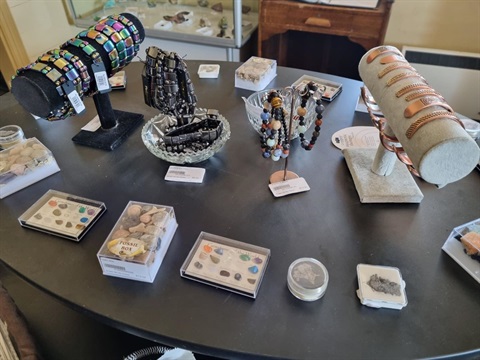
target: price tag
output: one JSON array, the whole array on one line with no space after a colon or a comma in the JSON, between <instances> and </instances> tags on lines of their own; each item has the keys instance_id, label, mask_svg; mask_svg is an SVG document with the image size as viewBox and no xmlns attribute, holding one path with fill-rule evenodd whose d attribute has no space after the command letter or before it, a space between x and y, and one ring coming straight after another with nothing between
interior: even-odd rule
<instances>
[{"instance_id":1,"label":"price tag","mask_svg":"<svg viewBox=\"0 0 480 360\"><path fill-rule=\"evenodd\" d=\"M86 109L84 104L75 88L75 87L72 81L67 81L66 83L62 84L62 89L63 89L76 113L78 114L82 113Z\"/></svg>"},{"instance_id":2,"label":"price tag","mask_svg":"<svg viewBox=\"0 0 480 360\"><path fill-rule=\"evenodd\" d=\"M97 115L85 125L80 129L91 132L95 132L97 130L101 127L101 123L98 115Z\"/></svg>"},{"instance_id":3,"label":"price tag","mask_svg":"<svg viewBox=\"0 0 480 360\"><path fill-rule=\"evenodd\" d=\"M271 184L269 184L269 187L275 197L280 197L288 195L303 192L311 190L304 178L296 178Z\"/></svg>"},{"instance_id":4,"label":"price tag","mask_svg":"<svg viewBox=\"0 0 480 360\"><path fill-rule=\"evenodd\" d=\"M190 167L170 166L164 179L168 181L184 182L191 183L202 183L205 173L205 169L202 168Z\"/></svg>"},{"instance_id":5,"label":"price tag","mask_svg":"<svg viewBox=\"0 0 480 360\"><path fill-rule=\"evenodd\" d=\"M111 89L107 74L104 66L103 63L94 63L93 62L92 67L94 73L97 89L100 93L104 93L112 91L111 90Z\"/></svg>"}]
</instances>

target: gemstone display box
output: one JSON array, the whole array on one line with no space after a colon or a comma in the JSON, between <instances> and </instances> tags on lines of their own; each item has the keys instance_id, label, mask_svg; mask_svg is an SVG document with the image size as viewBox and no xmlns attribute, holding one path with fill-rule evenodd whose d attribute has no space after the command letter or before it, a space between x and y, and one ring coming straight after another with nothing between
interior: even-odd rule
<instances>
[{"instance_id":1,"label":"gemstone display box","mask_svg":"<svg viewBox=\"0 0 480 360\"><path fill-rule=\"evenodd\" d=\"M120 217L97 254L102 270L104 275L152 283L162 263L178 225L176 219L173 207L130 201L122 213Z\"/></svg>"},{"instance_id":2,"label":"gemstone display box","mask_svg":"<svg viewBox=\"0 0 480 360\"><path fill-rule=\"evenodd\" d=\"M0 152L0 199L1 199L51 175L61 170L60 169L50 150L43 145L40 141L35 138L29 138L19 143Z\"/></svg>"},{"instance_id":3,"label":"gemstone display box","mask_svg":"<svg viewBox=\"0 0 480 360\"><path fill-rule=\"evenodd\" d=\"M189 279L222 289L253 298L256 298L270 257L270 250L265 248L234 240L205 232L201 232L180 270L180 275L185 278Z\"/></svg>"},{"instance_id":4,"label":"gemstone display box","mask_svg":"<svg viewBox=\"0 0 480 360\"><path fill-rule=\"evenodd\" d=\"M50 189L18 218L20 225L24 227L36 230L71 240L79 242L106 210L106 207L104 203L94 200Z\"/></svg>"}]
</instances>

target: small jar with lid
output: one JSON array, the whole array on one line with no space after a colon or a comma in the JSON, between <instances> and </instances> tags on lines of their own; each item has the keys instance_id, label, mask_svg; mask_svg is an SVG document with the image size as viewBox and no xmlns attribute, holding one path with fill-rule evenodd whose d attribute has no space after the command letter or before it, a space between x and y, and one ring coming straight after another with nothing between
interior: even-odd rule
<instances>
[{"instance_id":1,"label":"small jar with lid","mask_svg":"<svg viewBox=\"0 0 480 360\"><path fill-rule=\"evenodd\" d=\"M290 291L293 295L299 299L306 301L314 301L320 299L324 295L328 285L329 277L326 267L319 261L313 258L299 258L292 263L288 269L287 284Z\"/></svg>"},{"instance_id":2,"label":"small jar with lid","mask_svg":"<svg viewBox=\"0 0 480 360\"><path fill-rule=\"evenodd\" d=\"M0 128L0 150L4 150L13 146L25 140L25 136L22 128L16 125L8 125Z\"/></svg>"}]
</instances>

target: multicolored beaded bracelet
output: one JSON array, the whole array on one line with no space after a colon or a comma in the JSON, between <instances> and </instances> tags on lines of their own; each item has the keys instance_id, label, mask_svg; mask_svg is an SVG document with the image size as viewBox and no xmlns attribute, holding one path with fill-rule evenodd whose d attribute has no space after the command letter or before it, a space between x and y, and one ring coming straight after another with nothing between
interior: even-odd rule
<instances>
[{"instance_id":1,"label":"multicolored beaded bracelet","mask_svg":"<svg viewBox=\"0 0 480 360\"><path fill-rule=\"evenodd\" d=\"M120 67L123 67L133 60L137 52L135 47L135 43L129 31L124 25L119 22L111 19L107 19L103 22L99 23L94 26L94 29L106 35L114 42L118 52L119 56Z\"/></svg>"},{"instance_id":2,"label":"multicolored beaded bracelet","mask_svg":"<svg viewBox=\"0 0 480 360\"><path fill-rule=\"evenodd\" d=\"M82 91L85 96L87 96L89 91L90 87L91 78L88 72L88 68L82 61L79 57L67 51L67 50L54 49L47 52L47 54L52 54L50 55L61 57L65 59L71 63L75 67L79 74L82 80Z\"/></svg>"},{"instance_id":3,"label":"multicolored beaded bracelet","mask_svg":"<svg viewBox=\"0 0 480 360\"><path fill-rule=\"evenodd\" d=\"M94 47L88 42L78 38L72 38L66 42L60 47L63 48L69 45L79 48L90 58L91 58L93 62L102 62L101 56L100 55Z\"/></svg>"},{"instance_id":4,"label":"multicolored beaded bracelet","mask_svg":"<svg viewBox=\"0 0 480 360\"><path fill-rule=\"evenodd\" d=\"M142 38L141 40L140 34L134 23L124 16L122 15L111 15L105 19L112 19L121 22L127 29L131 35L132 38L135 44L134 45L134 49L136 53L137 51L138 53L140 44L143 40ZM105 20L100 20L100 24L101 23Z\"/></svg>"},{"instance_id":5,"label":"multicolored beaded bracelet","mask_svg":"<svg viewBox=\"0 0 480 360\"><path fill-rule=\"evenodd\" d=\"M62 57L50 54L48 53L38 57L38 61L44 63L48 63L52 64L59 70L63 71L67 80L72 81L75 86L75 88L80 97L84 96L83 95L82 81L80 76L75 67Z\"/></svg>"},{"instance_id":6,"label":"multicolored beaded bracelet","mask_svg":"<svg viewBox=\"0 0 480 360\"><path fill-rule=\"evenodd\" d=\"M77 34L77 38L88 38L96 41L100 45L101 45L108 55L111 63L112 73L120 67L119 55L114 42L105 35L100 32L90 28L91 29L80 32L81 33Z\"/></svg>"},{"instance_id":7,"label":"multicolored beaded bracelet","mask_svg":"<svg viewBox=\"0 0 480 360\"><path fill-rule=\"evenodd\" d=\"M61 48L64 48L70 45L78 48L82 50L92 61L92 66L95 76L96 90L91 92L89 95L95 95L98 91L102 93L111 91L104 65L100 55L94 47L87 41L83 40L79 38L72 38L62 45Z\"/></svg>"},{"instance_id":8,"label":"multicolored beaded bracelet","mask_svg":"<svg viewBox=\"0 0 480 360\"><path fill-rule=\"evenodd\" d=\"M285 117L286 117L286 113L283 107L283 100L277 91L271 91L268 95L267 100L264 105L263 111L260 115L262 122L260 141L263 157L270 158L274 161L278 161L279 159L288 157L290 148L287 127Z\"/></svg>"}]
</instances>

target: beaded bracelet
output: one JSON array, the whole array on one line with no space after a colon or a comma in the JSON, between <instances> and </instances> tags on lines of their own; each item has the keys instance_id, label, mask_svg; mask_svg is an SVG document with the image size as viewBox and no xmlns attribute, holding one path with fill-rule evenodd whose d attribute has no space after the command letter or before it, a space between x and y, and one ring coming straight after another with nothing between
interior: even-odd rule
<instances>
[{"instance_id":1,"label":"beaded bracelet","mask_svg":"<svg viewBox=\"0 0 480 360\"><path fill-rule=\"evenodd\" d=\"M96 90L91 92L89 95L95 95L98 91L102 93L107 92L111 90L105 70L104 64L100 55L96 50L90 43L79 38L74 38L69 40L60 47L63 48L70 45L78 48L82 50L88 57L92 59L93 71L95 75Z\"/></svg>"},{"instance_id":2,"label":"beaded bracelet","mask_svg":"<svg viewBox=\"0 0 480 360\"><path fill-rule=\"evenodd\" d=\"M263 111L261 114L262 123L260 141L263 158L270 158L274 161L278 161L279 159L288 157L289 153L289 143L287 127L285 117L286 117L286 113L283 107L283 98L275 91L271 91L268 95L267 100L264 105Z\"/></svg>"},{"instance_id":3,"label":"beaded bracelet","mask_svg":"<svg viewBox=\"0 0 480 360\"><path fill-rule=\"evenodd\" d=\"M154 46L152 46L146 49L147 58L142 76L143 80L144 93L145 103L149 106L155 107L165 114L175 116L179 125L184 125L190 122L191 117L194 115L197 99L194 91L194 87L189 75L186 64L178 54L174 52L166 52Z\"/></svg>"},{"instance_id":4,"label":"beaded bracelet","mask_svg":"<svg viewBox=\"0 0 480 360\"><path fill-rule=\"evenodd\" d=\"M98 62L102 62L101 56L100 55L94 47L88 42L78 38L74 38L69 40L60 47L63 48L69 45L79 48L90 58L91 58L93 62L98 63Z\"/></svg>"},{"instance_id":5,"label":"beaded bracelet","mask_svg":"<svg viewBox=\"0 0 480 360\"><path fill-rule=\"evenodd\" d=\"M111 19L107 19L103 22L99 23L94 26L94 29L108 36L114 43L118 52L119 59L120 63L119 67L123 67L133 60L138 50L135 46L135 42L132 38L131 33L126 29L124 25L119 22Z\"/></svg>"},{"instance_id":6,"label":"beaded bracelet","mask_svg":"<svg viewBox=\"0 0 480 360\"><path fill-rule=\"evenodd\" d=\"M91 79L86 65L82 61L80 58L65 50L54 49L47 52L47 53L57 57L61 57L65 59L71 63L75 67L79 74L81 78L82 86L82 91L83 95L87 96L90 86Z\"/></svg>"},{"instance_id":7,"label":"beaded bracelet","mask_svg":"<svg viewBox=\"0 0 480 360\"><path fill-rule=\"evenodd\" d=\"M50 63L54 65L57 69L63 71L67 81L72 81L75 86L75 88L80 97L83 96L82 81L80 76L75 67L62 57L53 55L48 53L39 57L38 60L43 63Z\"/></svg>"},{"instance_id":8,"label":"beaded bracelet","mask_svg":"<svg viewBox=\"0 0 480 360\"><path fill-rule=\"evenodd\" d=\"M142 40L140 37L140 34L134 23L124 16L122 15L110 15L108 18L121 22L127 29L131 35L134 42L134 48L135 52L139 52L139 47ZM100 23L102 23L105 19L104 20L100 20Z\"/></svg>"},{"instance_id":9,"label":"beaded bracelet","mask_svg":"<svg viewBox=\"0 0 480 360\"><path fill-rule=\"evenodd\" d=\"M74 109L71 105L62 88L62 84L67 82L66 78L55 68L48 65L44 63L37 61L23 68L17 70L16 75L21 75L24 71L29 70L35 71L40 73L46 76L54 84L58 94L64 98L64 102L63 106L59 109L53 110L47 115L46 119L50 121L59 120L65 119L75 113Z\"/></svg>"},{"instance_id":10,"label":"beaded bracelet","mask_svg":"<svg viewBox=\"0 0 480 360\"><path fill-rule=\"evenodd\" d=\"M310 141L305 139L305 133L307 129L305 125L304 118L306 114L306 110L305 108L308 100L313 97L318 90L318 86L312 82L311 82L306 85L303 93L300 94L302 98L301 106L297 109L297 113L299 116L300 123L299 124L298 130L301 143L301 147L307 150L311 150L315 144L318 137L319 137L323 120L323 113L325 109L322 103L321 99L321 95L315 100L316 104L315 110L316 114L315 127ZM325 90L325 86L321 91L322 94Z\"/></svg>"},{"instance_id":11,"label":"beaded bracelet","mask_svg":"<svg viewBox=\"0 0 480 360\"><path fill-rule=\"evenodd\" d=\"M93 29L89 29L81 32L77 34L77 38L88 38L96 41L100 45L101 45L107 54L111 62L112 74L120 66L119 55L115 45L108 37L101 33Z\"/></svg>"}]
</instances>

